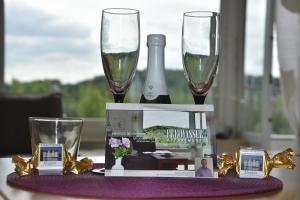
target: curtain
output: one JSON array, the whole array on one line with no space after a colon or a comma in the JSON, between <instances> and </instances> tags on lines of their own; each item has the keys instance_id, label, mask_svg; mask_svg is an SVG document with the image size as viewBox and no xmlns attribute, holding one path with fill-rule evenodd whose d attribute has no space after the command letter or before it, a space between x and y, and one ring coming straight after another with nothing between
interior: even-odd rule
<instances>
[{"instance_id":1,"label":"curtain","mask_svg":"<svg viewBox=\"0 0 300 200\"><path fill-rule=\"evenodd\" d=\"M275 7L275 13L277 33L278 53L279 62L281 75L280 80L286 113L291 127L295 134L300 138L300 71L300 0L276 0ZM300 145L300 142L297 144Z\"/></svg>"}]
</instances>

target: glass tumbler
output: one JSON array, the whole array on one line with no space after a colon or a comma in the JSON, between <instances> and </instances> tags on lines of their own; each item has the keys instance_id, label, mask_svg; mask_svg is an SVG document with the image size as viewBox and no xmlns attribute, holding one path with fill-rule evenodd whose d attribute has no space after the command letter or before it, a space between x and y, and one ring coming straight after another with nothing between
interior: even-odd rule
<instances>
[{"instance_id":1,"label":"glass tumbler","mask_svg":"<svg viewBox=\"0 0 300 200\"><path fill-rule=\"evenodd\" d=\"M79 147L82 127L83 127L83 120L79 118L53 118L33 117L29 117L30 128L31 142L32 150L32 154L34 154L35 150L37 144L42 143L47 143L64 144L72 156L77 160L77 155Z\"/></svg>"}]
</instances>

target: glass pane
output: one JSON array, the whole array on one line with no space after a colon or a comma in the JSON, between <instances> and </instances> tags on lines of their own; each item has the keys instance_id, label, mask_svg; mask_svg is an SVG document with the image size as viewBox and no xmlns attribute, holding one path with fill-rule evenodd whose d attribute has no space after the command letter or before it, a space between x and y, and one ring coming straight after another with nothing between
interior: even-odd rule
<instances>
[{"instance_id":1,"label":"glass pane","mask_svg":"<svg viewBox=\"0 0 300 200\"><path fill-rule=\"evenodd\" d=\"M277 40L276 27L274 27L273 32L273 40L272 71L272 102L272 133L275 134L293 134L293 133L289 125L289 123L284 110L284 106L281 88L280 85L280 74L278 56L277 44Z\"/></svg>"},{"instance_id":2,"label":"glass pane","mask_svg":"<svg viewBox=\"0 0 300 200\"><path fill-rule=\"evenodd\" d=\"M261 123L262 89L263 68L264 46L265 21L266 15L266 0L253 0L247 1L246 16L245 46L244 69L244 74L243 97L241 100L241 125L242 131L247 132L254 132L258 133L261 132Z\"/></svg>"},{"instance_id":3,"label":"glass pane","mask_svg":"<svg viewBox=\"0 0 300 200\"><path fill-rule=\"evenodd\" d=\"M132 0L128 1L116 0L75 0L71 2L67 0L45 0L41 1L29 0L25 1L19 0L5 0L5 30L6 54L5 81L10 92L19 93L37 93L55 91L63 93L64 111L66 116L97 117L105 116L105 102L114 102L103 74L100 57L100 30L101 10L110 7L128 7L140 10L141 16L141 48L138 65L138 70L143 72L137 74L125 101L130 102L139 102L145 75L145 70L147 62L147 56L146 35L153 33L161 33L167 35L167 42L165 52L165 60L167 71L166 76L168 89L173 103L193 103L193 99L184 77L181 57L181 31L183 12L195 10L207 10L219 12L220 0L204 1L184 0ZM214 86L209 93L206 103L212 103Z\"/></svg>"}]
</instances>

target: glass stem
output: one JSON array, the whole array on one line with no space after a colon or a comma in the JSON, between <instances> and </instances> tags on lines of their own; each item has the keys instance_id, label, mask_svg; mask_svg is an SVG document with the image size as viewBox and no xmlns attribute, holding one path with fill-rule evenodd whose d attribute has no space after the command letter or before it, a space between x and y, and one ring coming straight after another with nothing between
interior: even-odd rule
<instances>
[{"instance_id":1,"label":"glass stem","mask_svg":"<svg viewBox=\"0 0 300 200\"><path fill-rule=\"evenodd\" d=\"M204 103L206 96L207 95L201 96L197 96L193 95L195 104L204 104Z\"/></svg>"},{"instance_id":2,"label":"glass stem","mask_svg":"<svg viewBox=\"0 0 300 200\"><path fill-rule=\"evenodd\" d=\"M115 103L123 103L124 102L125 94L112 94L114 95L114 99Z\"/></svg>"}]
</instances>

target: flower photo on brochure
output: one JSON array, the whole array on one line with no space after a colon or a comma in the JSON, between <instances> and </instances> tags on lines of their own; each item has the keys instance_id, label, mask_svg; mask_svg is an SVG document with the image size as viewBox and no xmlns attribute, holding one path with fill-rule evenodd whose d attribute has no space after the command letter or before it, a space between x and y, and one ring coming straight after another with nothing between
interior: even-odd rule
<instances>
[{"instance_id":1,"label":"flower photo on brochure","mask_svg":"<svg viewBox=\"0 0 300 200\"><path fill-rule=\"evenodd\" d=\"M115 159L117 159L128 155L129 153L130 144L130 140L127 138L122 137L121 139L113 138L113 137L109 139L109 144L110 146L113 150L113 155Z\"/></svg>"}]
</instances>

